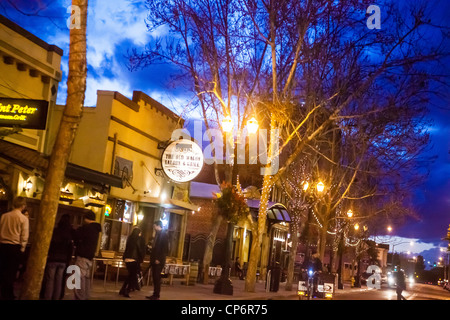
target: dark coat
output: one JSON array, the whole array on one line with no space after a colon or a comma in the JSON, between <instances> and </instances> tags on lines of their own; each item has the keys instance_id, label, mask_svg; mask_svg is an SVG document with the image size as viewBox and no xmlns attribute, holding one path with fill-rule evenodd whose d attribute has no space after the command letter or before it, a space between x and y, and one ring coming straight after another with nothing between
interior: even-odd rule
<instances>
[{"instance_id":1,"label":"dark coat","mask_svg":"<svg viewBox=\"0 0 450 320\"><path fill-rule=\"evenodd\" d=\"M49 249L47 261L50 262L58 262L69 263L72 257L74 245L73 246L74 234L74 230L71 228L64 228L58 227L54 229L54 230Z\"/></svg>"},{"instance_id":2,"label":"dark coat","mask_svg":"<svg viewBox=\"0 0 450 320\"><path fill-rule=\"evenodd\" d=\"M145 255L145 243L143 237L139 236L134 236L130 235L127 240L126 247L123 255L123 259L132 259L136 260L139 264L143 262Z\"/></svg>"},{"instance_id":3,"label":"dark coat","mask_svg":"<svg viewBox=\"0 0 450 320\"><path fill-rule=\"evenodd\" d=\"M169 242L168 235L165 231L161 231L156 234L156 235L154 243L152 249L150 257L150 260L151 264L155 264L155 260L159 261L161 266L164 266L165 264L166 257L169 251Z\"/></svg>"},{"instance_id":4,"label":"dark coat","mask_svg":"<svg viewBox=\"0 0 450 320\"><path fill-rule=\"evenodd\" d=\"M101 233L101 224L94 222L93 223L89 223L82 226L78 228L75 232L75 245L76 247L75 256L83 257L91 261L94 258L97 247L100 231Z\"/></svg>"}]
</instances>

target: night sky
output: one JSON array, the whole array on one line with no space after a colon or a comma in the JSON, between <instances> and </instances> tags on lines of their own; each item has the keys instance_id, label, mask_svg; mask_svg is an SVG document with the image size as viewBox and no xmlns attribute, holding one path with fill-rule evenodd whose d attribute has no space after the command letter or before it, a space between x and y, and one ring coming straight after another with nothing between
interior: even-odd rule
<instances>
[{"instance_id":1,"label":"night sky","mask_svg":"<svg viewBox=\"0 0 450 320\"><path fill-rule=\"evenodd\" d=\"M193 94L171 84L171 76L176 75L176 70L166 65L159 65L136 72L130 72L126 66L126 53L132 48L141 49L156 36L166 34L167 30L159 29L153 34L147 32L145 21L147 14L144 1L121 0L116 1L104 0L90 0L88 15L88 47L87 60L89 65L85 106L96 106L96 90L115 90L131 98L133 90L141 90L181 115L188 104L193 98ZM439 247L446 247L446 242L440 239L445 236L450 222L450 96L447 87L447 92L441 92L442 98L431 103L429 107L432 124L429 129L431 140L426 156L436 156L434 163L427 163L424 169L428 169L430 173L425 183L416 190L414 196L414 203L419 219L410 219L402 225L393 225L393 235L404 238L390 239L396 243L406 243L395 246L396 251L411 251L425 256L425 260L437 261L439 254ZM66 22L68 18L67 7L71 4L70 0L61 1L49 0L0 0L0 13L50 44L55 44L64 50L61 67L63 72L63 79L60 84L57 104L65 104L66 88L69 34ZM436 24L444 25L450 29L450 1L434 1L432 16ZM441 74L450 75L450 60L441 67ZM409 246L410 238L416 242L413 248ZM450 44L446 44L450 52Z\"/></svg>"}]
</instances>

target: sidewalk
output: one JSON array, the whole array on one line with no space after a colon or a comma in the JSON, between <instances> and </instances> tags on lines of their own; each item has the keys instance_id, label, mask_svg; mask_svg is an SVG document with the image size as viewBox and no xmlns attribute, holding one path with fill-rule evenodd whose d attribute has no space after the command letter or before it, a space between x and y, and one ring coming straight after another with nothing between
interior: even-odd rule
<instances>
[{"instance_id":1,"label":"sidewalk","mask_svg":"<svg viewBox=\"0 0 450 320\"><path fill-rule=\"evenodd\" d=\"M174 280L172 285L166 284L162 284L161 291L161 300L270 300L294 300L297 296L297 284L293 284L293 291L285 291L285 283L280 283L278 292L266 292L265 286L265 282L257 282L255 286L255 292L244 292L245 281L235 278L231 278L233 287L233 295L225 295L213 293L214 286L214 282L207 284L196 283L195 285L187 286L179 279ZM91 291L91 300L148 300L144 297L149 296L153 293L153 286L144 285L140 291L130 292L131 298L126 298L118 294L123 282L119 281L116 286L114 281L107 281L105 287L103 280L98 279L94 279ZM360 291L365 289L357 288L350 288L350 284L344 283L344 289L340 290L336 289L336 295L352 291ZM70 289L66 291L64 300L73 300L73 294Z\"/></svg>"}]
</instances>

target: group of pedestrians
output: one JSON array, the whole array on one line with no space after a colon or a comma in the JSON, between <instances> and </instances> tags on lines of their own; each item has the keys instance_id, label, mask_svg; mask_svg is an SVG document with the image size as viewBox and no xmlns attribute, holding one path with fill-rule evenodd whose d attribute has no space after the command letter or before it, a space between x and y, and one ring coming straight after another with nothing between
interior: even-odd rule
<instances>
[{"instance_id":1,"label":"group of pedestrians","mask_svg":"<svg viewBox=\"0 0 450 320\"><path fill-rule=\"evenodd\" d=\"M90 298L91 284L91 276L93 261L98 245L99 235L102 229L100 224L96 220L95 212L89 210L84 214L83 225L76 229L72 227L69 214L65 214L61 216L53 233L48 253L47 260L41 292L41 298L47 300L58 300L64 297L66 270L72 263L72 257L75 256L74 265L78 267L79 273L79 286L74 289L74 300L86 300ZM18 197L13 200L12 210L1 215L0 220L0 300L13 300L17 298L14 294L14 285L20 265L24 260L24 253L29 239L29 221L26 208L26 198ZM146 248L141 230L136 227L128 237L123 258L127 268L128 275L119 293L128 298L131 291L140 289L139 278L141 271L140 266L144 259ZM155 235L151 249L150 264L154 287L153 295L146 297L152 300L159 300L161 287L161 272L164 266L169 247L169 243L167 233L162 231L162 222L157 220L154 224Z\"/></svg>"},{"instance_id":2,"label":"group of pedestrians","mask_svg":"<svg viewBox=\"0 0 450 320\"><path fill-rule=\"evenodd\" d=\"M119 294L130 298L129 292L136 290L140 290L140 285L138 280L141 275L141 263L143 262L146 250L145 242L142 236L142 232L139 228L135 228L127 239L126 247L123 256L124 261L126 264L128 276L124 282ZM165 265L166 257L169 250L168 234L162 230L162 221L156 221L153 225L155 233L152 245L149 247L150 251L150 266L152 277L154 290L152 296L146 296L147 299L154 300L160 300L161 282L161 273Z\"/></svg>"}]
</instances>

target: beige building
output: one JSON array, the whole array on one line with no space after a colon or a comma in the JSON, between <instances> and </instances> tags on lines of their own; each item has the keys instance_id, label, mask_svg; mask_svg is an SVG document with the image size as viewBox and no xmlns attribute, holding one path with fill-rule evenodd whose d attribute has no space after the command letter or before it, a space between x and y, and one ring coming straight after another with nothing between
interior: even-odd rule
<instances>
[{"instance_id":1,"label":"beige building","mask_svg":"<svg viewBox=\"0 0 450 320\"><path fill-rule=\"evenodd\" d=\"M56 103L58 84L61 80L62 73L60 68L61 58L64 52L59 47L49 44L22 28L13 22L0 15L0 75L0 98L24 99L41 100L46 101L50 107ZM46 134L46 130L26 129L19 133L5 137L5 140L42 152L44 149ZM4 126L1 116L6 114L0 111L0 127ZM20 125L20 121L16 124Z\"/></svg>"},{"instance_id":2,"label":"beige building","mask_svg":"<svg viewBox=\"0 0 450 320\"><path fill-rule=\"evenodd\" d=\"M8 19L0 15L0 86L0 213L10 210L11 200L18 195L27 198L27 206L30 222L30 244L32 244L35 230L35 224L48 166L49 155L51 150L49 146L50 134L56 134L56 130L49 130L58 127L59 123L52 122L51 111L55 108L59 83L61 79L61 71L60 64L63 53L62 49L47 43ZM68 162L63 189L60 198L57 221L62 214L69 214L74 228L82 224L82 213L90 209L100 217L100 212L104 206L108 190L111 186L122 187L122 179ZM10 134L13 127L22 129L18 133Z\"/></svg>"},{"instance_id":3,"label":"beige building","mask_svg":"<svg viewBox=\"0 0 450 320\"><path fill-rule=\"evenodd\" d=\"M198 208L189 203L188 190L188 183L176 184L170 181L161 173L161 151L170 140L173 130L183 127L183 120L169 109L142 92L135 90L131 100L118 92L98 90L96 107L85 107L69 161L77 165L107 174L123 178L125 188L111 187L101 220L104 226L101 244L101 249L121 252L125 249L126 239L135 225L140 225L147 243L153 238L153 221L160 219L165 223L171 238L170 256L181 259L183 255L186 216ZM54 138L57 129L56 125L61 117L63 106L56 106L51 113L51 121L49 136ZM48 147L53 144L50 137Z\"/></svg>"}]
</instances>

